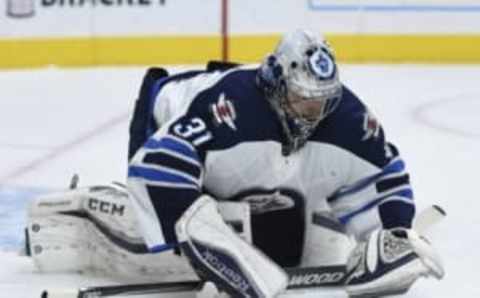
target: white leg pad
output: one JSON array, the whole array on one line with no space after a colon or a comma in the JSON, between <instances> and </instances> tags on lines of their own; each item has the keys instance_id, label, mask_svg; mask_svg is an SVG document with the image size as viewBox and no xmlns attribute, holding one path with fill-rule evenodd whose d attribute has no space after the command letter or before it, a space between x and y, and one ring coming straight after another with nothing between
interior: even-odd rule
<instances>
[{"instance_id":1,"label":"white leg pad","mask_svg":"<svg viewBox=\"0 0 480 298\"><path fill-rule=\"evenodd\" d=\"M196 267L207 277L225 290L237 297L273 297L285 290L288 282L287 274L277 265L257 249L250 245L236 234L232 230L224 221L218 212L216 202L210 197L204 195L197 200L184 214L176 224L176 231L185 253Z\"/></svg>"}]
</instances>

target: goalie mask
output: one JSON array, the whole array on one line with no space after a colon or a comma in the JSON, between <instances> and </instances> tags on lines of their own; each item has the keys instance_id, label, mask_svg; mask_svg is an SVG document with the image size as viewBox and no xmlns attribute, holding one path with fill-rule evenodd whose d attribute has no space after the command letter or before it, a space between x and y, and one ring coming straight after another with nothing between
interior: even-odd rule
<instances>
[{"instance_id":1,"label":"goalie mask","mask_svg":"<svg viewBox=\"0 0 480 298\"><path fill-rule=\"evenodd\" d=\"M260 66L257 77L257 83L265 93L267 98L279 116L289 144L284 149L284 154L288 154L301 148L315 129L320 121L329 115L338 104L341 98L342 86L339 80L337 68L333 54L330 48L323 39L317 37L306 31L298 30L285 36L278 45L273 54L269 55Z\"/></svg>"}]
</instances>

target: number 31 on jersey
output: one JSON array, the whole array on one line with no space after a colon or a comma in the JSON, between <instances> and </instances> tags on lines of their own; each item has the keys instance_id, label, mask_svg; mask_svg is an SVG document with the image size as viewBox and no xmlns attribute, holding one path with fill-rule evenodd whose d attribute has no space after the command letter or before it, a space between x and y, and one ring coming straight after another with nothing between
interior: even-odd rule
<instances>
[{"instance_id":1,"label":"number 31 on jersey","mask_svg":"<svg viewBox=\"0 0 480 298\"><path fill-rule=\"evenodd\" d=\"M207 142L213 138L212 134L208 131L205 122L201 119L197 117L183 121L173 126L173 132L177 135L185 139L190 141L194 146L199 146Z\"/></svg>"}]
</instances>

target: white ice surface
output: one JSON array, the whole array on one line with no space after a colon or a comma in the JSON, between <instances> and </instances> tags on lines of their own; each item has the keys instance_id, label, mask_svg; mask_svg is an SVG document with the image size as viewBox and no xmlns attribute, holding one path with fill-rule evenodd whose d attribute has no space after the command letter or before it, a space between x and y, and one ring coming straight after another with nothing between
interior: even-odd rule
<instances>
[{"instance_id":1,"label":"white ice surface","mask_svg":"<svg viewBox=\"0 0 480 298\"><path fill-rule=\"evenodd\" d=\"M20 257L14 252L20 244L25 204L36 193L65 187L73 173L80 173L82 186L115 180L124 181L126 165L127 137L129 115L145 68L117 68L63 69L49 68L40 70L0 71L0 298L37 298L41 289L50 286L74 286L111 283L110 280L83 276L63 275L48 276L35 273L28 258ZM405 297L418 298L480 297L480 284L477 276L480 266L480 195L476 192L480 162L480 66L358 65L341 65L341 74L344 81L368 104L381 120L391 141L398 145L409 168L419 208L435 203L444 207L448 213L448 218L431 232L430 238L444 259L447 274L443 281L420 280Z\"/></svg>"}]
</instances>

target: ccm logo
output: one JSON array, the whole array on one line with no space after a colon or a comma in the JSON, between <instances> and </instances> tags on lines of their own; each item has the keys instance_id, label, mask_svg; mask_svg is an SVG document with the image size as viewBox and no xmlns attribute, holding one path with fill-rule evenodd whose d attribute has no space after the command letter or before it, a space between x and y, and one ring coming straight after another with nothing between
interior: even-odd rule
<instances>
[{"instance_id":1,"label":"ccm logo","mask_svg":"<svg viewBox=\"0 0 480 298\"><path fill-rule=\"evenodd\" d=\"M120 205L113 203L103 201L93 198L89 198L88 203L88 207L90 210L99 211L107 214L123 216L125 208L125 205Z\"/></svg>"},{"instance_id":2,"label":"ccm logo","mask_svg":"<svg viewBox=\"0 0 480 298\"><path fill-rule=\"evenodd\" d=\"M344 273L340 272L333 273L321 273L323 274L315 273L310 273L298 275L294 275L290 278L289 285L292 286L301 286L310 285L312 286L324 284L337 283L344 278Z\"/></svg>"}]
</instances>

